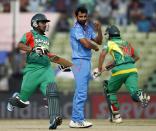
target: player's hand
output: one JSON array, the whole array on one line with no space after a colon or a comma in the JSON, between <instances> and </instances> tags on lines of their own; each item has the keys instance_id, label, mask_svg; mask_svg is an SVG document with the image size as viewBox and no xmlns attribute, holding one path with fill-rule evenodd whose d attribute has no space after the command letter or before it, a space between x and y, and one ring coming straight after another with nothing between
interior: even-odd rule
<instances>
[{"instance_id":1,"label":"player's hand","mask_svg":"<svg viewBox=\"0 0 156 131\"><path fill-rule=\"evenodd\" d=\"M39 46L37 46L33 48L32 51L33 52L34 52L40 55L40 56L47 55L49 53L48 49L44 48L46 47Z\"/></svg>"},{"instance_id":2,"label":"player's hand","mask_svg":"<svg viewBox=\"0 0 156 131\"><path fill-rule=\"evenodd\" d=\"M95 52L99 51L99 50L98 46L95 46L94 51L97 51Z\"/></svg>"},{"instance_id":3,"label":"player's hand","mask_svg":"<svg viewBox=\"0 0 156 131\"><path fill-rule=\"evenodd\" d=\"M107 69L104 65L102 67L98 67L98 72L102 72L101 73L108 70Z\"/></svg>"},{"instance_id":4,"label":"player's hand","mask_svg":"<svg viewBox=\"0 0 156 131\"><path fill-rule=\"evenodd\" d=\"M104 66L102 66L101 70L98 72L102 72L107 71L109 70Z\"/></svg>"},{"instance_id":5,"label":"player's hand","mask_svg":"<svg viewBox=\"0 0 156 131\"><path fill-rule=\"evenodd\" d=\"M69 67L65 67L62 65L58 65L58 68L63 72L70 72L71 70L71 68Z\"/></svg>"},{"instance_id":6,"label":"player's hand","mask_svg":"<svg viewBox=\"0 0 156 131\"><path fill-rule=\"evenodd\" d=\"M101 30L101 23L97 20L96 19L93 23L96 31Z\"/></svg>"},{"instance_id":7,"label":"player's hand","mask_svg":"<svg viewBox=\"0 0 156 131\"><path fill-rule=\"evenodd\" d=\"M92 73L92 77L95 79L101 75L101 72L99 72L98 68L94 68L96 69L93 69Z\"/></svg>"}]
</instances>

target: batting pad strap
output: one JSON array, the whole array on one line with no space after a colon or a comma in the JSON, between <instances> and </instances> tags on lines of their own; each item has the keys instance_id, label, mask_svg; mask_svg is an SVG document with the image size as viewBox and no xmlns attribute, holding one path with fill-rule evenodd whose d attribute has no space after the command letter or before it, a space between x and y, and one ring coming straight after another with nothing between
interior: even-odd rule
<instances>
[{"instance_id":1,"label":"batting pad strap","mask_svg":"<svg viewBox=\"0 0 156 131\"><path fill-rule=\"evenodd\" d=\"M105 90L107 90L108 86L108 80L103 80L103 83L102 83Z\"/></svg>"},{"instance_id":2,"label":"batting pad strap","mask_svg":"<svg viewBox=\"0 0 156 131\"><path fill-rule=\"evenodd\" d=\"M55 97L59 97L57 89L57 87L56 83L50 83L47 87L46 93L47 97L52 97L50 96Z\"/></svg>"}]
</instances>

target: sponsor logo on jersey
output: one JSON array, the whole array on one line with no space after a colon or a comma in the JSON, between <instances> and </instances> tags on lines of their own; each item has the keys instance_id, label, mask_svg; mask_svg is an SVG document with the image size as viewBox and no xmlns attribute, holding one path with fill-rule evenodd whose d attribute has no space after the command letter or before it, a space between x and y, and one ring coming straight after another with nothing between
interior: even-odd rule
<instances>
[{"instance_id":1,"label":"sponsor logo on jersey","mask_svg":"<svg viewBox=\"0 0 156 131\"><path fill-rule=\"evenodd\" d=\"M35 39L35 43L39 45L39 44L42 45L49 45L49 41L41 39Z\"/></svg>"}]
</instances>

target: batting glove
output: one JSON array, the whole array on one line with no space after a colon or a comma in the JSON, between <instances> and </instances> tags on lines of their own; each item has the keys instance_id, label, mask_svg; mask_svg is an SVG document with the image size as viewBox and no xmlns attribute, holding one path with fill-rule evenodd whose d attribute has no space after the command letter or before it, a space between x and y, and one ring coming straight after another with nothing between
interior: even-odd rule
<instances>
[{"instance_id":1,"label":"batting glove","mask_svg":"<svg viewBox=\"0 0 156 131\"><path fill-rule=\"evenodd\" d=\"M45 49L47 48L40 46L36 46L38 47L34 47L32 50L32 52L34 52L41 56L46 55L48 54L46 53L49 53L48 49Z\"/></svg>"},{"instance_id":2,"label":"batting glove","mask_svg":"<svg viewBox=\"0 0 156 131\"><path fill-rule=\"evenodd\" d=\"M92 77L95 79L101 75L101 72L98 71L98 68L95 68L92 73Z\"/></svg>"},{"instance_id":3,"label":"batting glove","mask_svg":"<svg viewBox=\"0 0 156 131\"><path fill-rule=\"evenodd\" d=\"M65 67L62 65L58 65L58 68L63 72L70 72L71 70L71 68L69 67Z\"/></svg>"}]
</instances>

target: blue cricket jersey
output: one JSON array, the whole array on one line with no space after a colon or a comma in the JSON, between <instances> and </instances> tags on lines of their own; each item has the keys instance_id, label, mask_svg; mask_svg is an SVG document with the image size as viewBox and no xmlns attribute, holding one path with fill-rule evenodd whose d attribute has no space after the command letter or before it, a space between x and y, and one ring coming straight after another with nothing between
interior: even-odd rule
<instances>
[{"instance_id":1,"label":"blue cricket jersey","mask_svg":"<svg viewBox=\"0 0 156 131\"><path fill-rule=\"evenodd\" d=\"M72 49L72 59L86 59L90 60L92 55L91 50L92 49L89 49L83 46L83 44L81 44L79 40L83 38L89 39L93 39L97 36L96 35L93 29L89 24L84 27L84 29L77 21L71 29L70 34L70 42Z\"/></svg>"}]
</instances>

